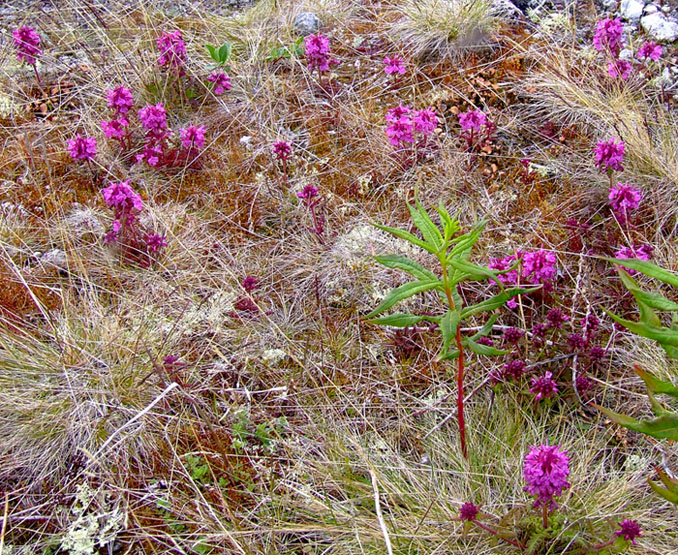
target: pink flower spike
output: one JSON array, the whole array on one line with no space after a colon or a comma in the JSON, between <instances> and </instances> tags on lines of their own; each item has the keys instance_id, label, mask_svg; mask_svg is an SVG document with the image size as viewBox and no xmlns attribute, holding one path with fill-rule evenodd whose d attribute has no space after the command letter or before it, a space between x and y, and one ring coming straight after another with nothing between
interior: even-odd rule
<instances>
[{"instance_id":1,"label":"pink flower spike","mask_svg":"<svg viewBox=\"0 0 678 555\"><path fill-rule=\"evenodd\" d=\"M164 154L163 148L160 146L154 146L151 144L144 145L144 149L143 153L137 155L136 158L137 163L145 161L151 166L156 167L159 163L161 158Z\"/></svg>"},{"instance_id":2,"label":"pink flower spike","mask_svg":"<svg viewBox=\"0 0 678 555\"><path fill-rule=\"evenodd\" d=\"M643 197L640 189L628 185L628 182L624 183L617 183L616 187L611 188L609 192L609 199L611 208L617 217L621 222L625 222L629 213L637 210Z\"/></svg>"},{"instance_id":3,"label":"pink flower spike","mask_svg":"<svg viewBox=\"0 0 678 555\"><path fill-rule=\"evenodd\" d=\"M67 141L69 153L74 160L90 160L95 157L97 150L96 138L92 137L82 137L78 134L75 138Z\"/></svg>"},{"instance_id":4,"label":"pink flower spike","mask_svg":"<svg viewBox=\"0 0 678 555\"><path fill-rule=\"evenodd\" d=\"M415 112L413 117L415 131L425 136L431 135L437 127L438 120L436 112L430 106L429 108Z\"/></svg>"},{"instance_id":5,"label":"pink flower spike","mask_svg":"<svg viewBox=\"0 0 678 555\"><path fill-rule=\"evenodd\" d=\"M325 35L319 34L311 34L304 39L305 55L308 60L310 71L317 69L320 73L329 70L330 63L337 63L329 57L330 51L329 39Z\"/></svg>"},{"instance_id":6,"label":"pink flower spike","mask_svg":"<svg viewBox=\"0 0 678 555\"><path fill-rule=\"evenodd\" d=\"M458 114L459 122L463 131L475 130L478 133L487 120L486 116L481 110L472 110Z\"/></svg>"},{"instance_id":7,"label":"pink flower spike","mask_svg":"<svg viewBox=\"0 0 678 555\"><path fill-rule=\"evenodd\" d=\"M620 259L626 258L631 259L635 258L640 260L647 261L649 260L652 254L652 249L649 245L635 246L629 247L625 246L619 248L615 253L615 258ZM635 275L637 271L633 269L622 266L620 267L631 275Z\"/></svg>"},{"instance_id":8,"label":"pink flower spike","mask_svg":"<svg viewBox=\"0 0 678 555\"><path fill-rule=\"evenodd\" d=\"M124 115L133 107L134 100L130 90L121 85L115 88L106 90L106 95L108 107L114 110L118 113Z\"/></svg>"},{"instance_id":9,"label":"pink flower spike","mask_svg":"<svg viewBox=\"0 0 678 555\"><path fill-rule=\"evenodd\" d=\"M158 66L171 66L177 75L183 76L185 72L183 66L184 63L187 59L187 53L185 44L182 38L181 32L179 30L169 33L164 31L157 40L157 45L161 55L158 61Z\"/></svg>"},{"instance_id":10,"label":"pink flower spike","mask_svg":"<svg viewBox=\"0 0 678 555\"><path fill-rule=\"evenodd\" d=\"M385 118L388 123L392 123L400 121L404 116L408 116L412 113L412 109L410 105L403 105L402 102L399 106L389 109L386 114Z\"/></svg>"},{"instance_id":11,"label":"pink flower spike","mask_svg":"<svg viewBox=\"0 0 678 555\"><path fill-rule=\"evenodd\" d=\"M144 128L148 130L150 134L156 137L162 137L167 129L166 111L162 102L155 105L148 105L144 108L140 109L138 113L139 117Z\"/></svg>"},{"instance_id":12,"label":"pink flower spike","mask_svg":"<svg viewBox=\"0 0 678 555\"><path fill-rule=\"evenodd\" d=\"M625 81L630 75L632 68L631 64L627 61L618 59L608 63L608 75L613 78L620 77Z\"/></svg>"},{"instance_id":13,"label":"pink flower spike","mask_svg":"<svg viewBox=\"0 0 678 555\"><path fill-rule=\"evenodd\" d=\"M626 541L630 541L635 547L636 543L635 538L642 536L641 530L640 526L636 520L631 520L627 519L620 523L619 522L620 530L616 531L615 535L619 536L623 536Z\"/></svg>"},{"instance_id":14,"label":"pink flower spike","mask_svg":"<svg viewBox=\"0 0 678 555\"><path fill-rule=\"evenodd\" d=\"M623 171L623 167L621 164L625 155L625 142L615 143L613 139L610 140L598 143L594 149L596 162L596 166L602 171L608 170Z\"/></svg>"},{"instance_id":15,"label":"pink flower spike","mask_svg":"<svg viewBox=\"0 0 678 555\"><path fill-rule=\"evenodd\" d=\"M292 144L285 141L279 141L274 143L272 151L275 156L278 160L286 160L290 158L292 154Z\"/></svg>"},{"instance_id":16,"label":"pink flower spike","mask_svg":"<svg viewBox=\"0 0 678 555\"><path fill-rule=\"evenodd\" d=\"M120 118L116 120L106 121L101 121L101 127L104 132L105 136L110 139L111 138L121 140L125 137L126 133L126 127L128 127L128 121L124 117L120 117Z\"/></svg>"},{"instance_id":17,"label":"pink flower spike","mask_svg":"<svg viewBox=\"0 0 678 555\"><path fill-rule=\"evenodd\" d=\"M558 391L556 382L552 378L552 372L546 371L544 376L532 378L530 392L536 394L535 400L539 401L543 398L548 398L557 393Z\"/></svg>"},{"instance_id":18,"label":"pink flower spike","mask_svg":"<svg viewBox=\"0 0 678 555\"><path fill-rule=\"evenodd\" d=\"M412 122L408 116L404 116L399 120L391 123L386 129L386 134L389 139L389 142L394 146L398 146L402 143L413 143L414 139L412 129Z\"/></svg>"},{"instance_id":19,"label":"pink flower spike","mask_svg":"<svg viewBox=\"0 0 678 555\"><path fill-rule=\"evenodd\" d=\"M179 130L180 135L184 148L196 147L197 148L203 148L205 141L205 126L196 126L192 125L187 128Z\"/></svg>"},{"instance_id":20,"label":"pink flower spike","mask_svg":"<svg viewBox=\"0 0 678 555\"><path fill-rule=\"evenodd\" d=\"M653 61L656 61L660 59L663 53L662 46L654 42L648 41L642 45L638 51L637 56L638 59L649 59Z\"/></svg>"},{"instance_id":21,"label":"pink flower spike","mask_svg":"<svg viewBox=\"0 0 678 555\"><path fill-rule=\"evenodd\" d=\"M622 44L623 26L620 18L614 19L605 19L598 22L596 27L596 31L593 40L593 44L597 51L602 51L606 48L616 56L621 49Z\"/></svg>"},{"instance_id":22,"label":"pink flower spike","mask_svg":"<svg viewBox=\"0 0 678 555\"><path fill-rule=\"evenodd\" d=\"M556 267L556 258L555 253L543 250L527 253L523 257L523 275L526 279L532 276L537 283L545 283L555 278L557 272Z\"/></svg>"},{"instance_id":23,"label":"pink flower spike","mask_svg":"<svg viewBox=\"0 0 678 555\"><path fill-rule=\"evenodd\" d=\"M216 95L220 95L227 91L231 89L230 77L223 71L215 71L206 79L210 82L214 83L213 93Z\"/></svg>"},{"instance_id":24,"label":"pink flower spike","mask_svg":"<svg viewBox=\"0 0 678 555\"><path fill-rule=\"evenodd\" d=\"M148 251L154 253L159 251L163 247L167 246L166 237L158 234L149 234L146 238L146 243Z\"/></svg>"},{"instance_id":25,"label":"pink flower spike","mask_svg":"<svg viewBox=\"0 0 678 555\"><path fill-rule=\"evenodd\" d=\"M34 28L27 26L21 26L12 33L15 47L17 52L17 57L19 61L23 61L30 65L35 65L37 57L43 53L38 47L41 40L39 35L35 32Z\"/></svg>"},{"instance_id":26,"label":"pink flower spike","mask_svg":"<svg viewBox=\"0 0 678 555\"><path fill-rule=\"evenodd\" d=\"M116 183L112 183L106 188L102 190L102 194L107 205L114 209L124 211L130 211L135 210L140 212L143 208L143 202L141 196L133 190L129 184L129 180Z\"/></svg>"},{"instance_id":27,"label":"pink flower spike","mask_svg":"<svg viewBox=\"0 0 678 555\"><path fill-rule=\"evenodd\" d=\"M385 69L385 74L390 75L396 73L403 75L406 73L406 68L404 60L398 57L391 58L387 57L384 59Z\"/></svg>"},{"instance_id":28,"label":"pink flower spike","mask_svg":"<svg viewBox=\"0 0 678 555\"><path fill-rule=\"evenodd\" d=\"M546 445L533 446L525 459L523 472L524 478L527 483L525 490L532 495L537 496L534 507L547 506L551 508L558 507L552 498L562 495L564 490L571 486L567 479L570 472L569 467L569 458L566 451L559 451L559 445L553 446Z\"/></svg>"},{"instance_id":29,"label":"pink flower spike","mask_svg":"<svg viewBox=\"0 0 678 555\"><path fill-rule=\"evenodd\" d=\"M317 187L312 185L306 185L302 191L297 193L297 197L309 201L318 195L318 191L319 191Z\"/></svg>"},{"instance_id":30,"label":"pink flower spike","mask_svg":"<svg viewBox=\"0 0 678 555\"><path fill-rule=\"evenodd\" d=\"M477 515L479 511L479 507L474 504L470 502L466 502L461 506L460 511L460 519L467 521L474 521L477 519Z\"/></svg>"}]
</instances>

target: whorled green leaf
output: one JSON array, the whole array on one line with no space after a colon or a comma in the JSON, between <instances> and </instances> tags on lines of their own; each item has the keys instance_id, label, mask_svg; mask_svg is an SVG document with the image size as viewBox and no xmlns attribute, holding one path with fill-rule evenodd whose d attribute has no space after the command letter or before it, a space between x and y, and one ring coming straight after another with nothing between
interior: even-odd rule
<instances>
[{"instance_id":1,"label":"whorled green leaf","mask_svg":"<svg viewBox=\"0 0 678 555\"><path fill-rule=\"evenodd\" d=\"M676 441L678 440L678 414L666 412L661 416L657 418L640 421L628 416L617 413L609 409L594 404L594 406L614 422L626 428L660 439L670 439Z\"/></svg>"},{"instance_id":2,"label":"whorled green leaf","mask_svg":"<svg viewBox=\"0 0 678 555\"><path fill-rule=\"evenodd\" d=\"M378 224L372 224L372 225L397 237L405 240L411 243L424 249L432 254L436 253L437 249L418 238L414 235L404 230L389 227Z\"/></svg>"},{"instance_id":3,"label":"whorled green leaf","mask_svg":"<svg viewBox=\"0 0 678 555\"><path fill-rule=\"evenodd\" d=\"M389 268L402 270L408 273L414 277L421 280L432 279L438 279L437 276L417 263L404 256L396 254L390 254L388 255L383 255L375 256L376 261Z\"/></svg>"},{"instance_id":4,"label":"whorled green leaf","mask_svg":"<svg viewBox=\"0 0 678 555\"><path fill-rule=\"evenodd\" d=\"M649 391L656 393L666 394L678 398L678 386L673 385L671 382L661 380L657 378L652 374L636 366L635 370L644 381Z\"/></svg>"},{"instance_id":5,"label":"whorled green leaf","mask_svg":"<svg viewBox=\"0 0 678 555\"><path fill-rule=\"evenodd\" d=\"M205 47L207 50L210 56L215 62L219 62L219 58L217 48L216 46L210 44L206 44Z\"/></svg>"},{"instance_id":6,"label":"whorled green leaf","mask_svg":"<svg viewBox=\"0 0 678 555\"><path fill-rule=\"evenodd\" d=\"M493 310L502 306L513 297L522 294L526 294L534 291L539 288L511 288L503 291L490 298L473 305L467 307L462 310L462 320L480 313Z\"/></svg>"},{"instance_id":7,"label":"whorled green leaf","mask_svg":"<svg viewBox=\"0 0 678 555\"><path fill-rule=\"evenodd\" d=\"M415 198L416 206L408 204L408 208L413 221L415 225L420 231L426 242L434 247L437 253L443 245L443 237L436 225L432 221L425 210Z\"/></svg>"},{"instance_id":8,"label":"whorled green leaf","mask_svg":"<svg viewBox=\"0 0 678 555\"><path fill-rule=\"evenodd\" d=\"M626 259L620 259L601 257L603 259L614 264L622 266L636 270L648 276L678 288L678 275L662 268L650 262L634 258Z\"/></svg>"},{"instance_id":9,"label":"whorled green leaf","mask_svg":"<svg viewBox=\"0 0 678 555\"><path fill-rule=\"evenodd\" d=\"M446 314L441 318L440 327L443 338L443 345L440 353L446 353L448 350L451 343L455 340L457 331L461 317L461 312L457 309L453 310L448 310Z\"/></svg>"},{"instance_id":10,"label":"whorled green leaf","mask_svg":"<svg viewBox=\"0 0 678 555\"><path fill-rule=\"evenodd\" d=\"M426 317L404 313L397 313L391 315L367 320L368 323L402 328L414 325L423 320Z\"/></svg>"},{"instance_id":11,"label":"whorled green leaf","mask_svg":"<svg viewBox=\"0 0 678 555\"><path fill-rule=\"evenodd\" d=\"M498 280L496 272L483 266L480 266L458 258L453 258L448 262L450 266L460 271L467 273L472 279L477 280L490 279L496 282L503 291L504 287L503 284ZM455 281L461 281L458 277Z\"/></svg>"},{"instance_id":12,"label":"whorled green leaf","mask_svg":"<svg viewBox=\"0 0 678 555\"><path fill-rule=\"evenodd\" d=\"M390 291L375 310L364 317L370 319L387 310L399 302L416 294L430 290L442 285L439 280L419 280L421 281L409 282L404 284Z\"/></svg>"},{"instance_id":13,"label":"whorled green leaf","mask_svg":"<svg viewBox=\"0 0 678 555\"><path fill-rule=\"evenodd\" d=\"M232 49L232 44L226 41L219 49L218 53L219 59L218 61L223 64L227 61L230 56Z\"/></svg>"}]
</instances>

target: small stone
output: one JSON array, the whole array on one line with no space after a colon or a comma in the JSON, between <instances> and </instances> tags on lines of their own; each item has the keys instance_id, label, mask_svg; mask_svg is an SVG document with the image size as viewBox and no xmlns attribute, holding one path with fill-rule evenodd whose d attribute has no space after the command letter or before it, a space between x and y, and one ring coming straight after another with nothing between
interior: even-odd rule
<instances>
[{"instance_id":1,"label":"small stone","mask_svg":"<svg viewBox=\"0 0 678 555\"><path fill-rule=\"evenodd\" d=\"M638 22L643 13L644 5L643 1L637 0L621 0L620 11L623 18L631 22Z\"/></svg>"},{"instance_id":2,"label":"small stone","mask_svg":"<svg viewBox=\"0 0 678 555\"><path fill-rule=\"evenodd\" d=\"M657 12L658 11L658 7L653 4L650 4L646 6L644 10L645 15L649 15Z\"/></svg>"},{"instance_id":3,"label":"small stone","mask_svg":"<svg viewBox=\"0 0 678 555\"><path fill-rule=\"evenodd\" d=\"M652 40L659 42L672 42L678 39L678 23L674 19L670 19L659 12L642 17L640 21L642 27Z\"/></svg>"},{"instance_id":4,"label":"small stone","mask_svg":"<svg viewBox=\"0 0 678 555\"><path fill-rule=\"evenodd\" d=\"M305 36L317 33L322 25L322 22L316 14L312 12L302 12L295 17L294 24L294 28L300 35Z\"/></svg>"},{"instance_id":5,"label":"small stone","mask_svg":"<svg viewBox=\"0 0 678 555\"><path fill-rule=\"evenodd\" d=\"M622 60L631 62L633 58L633 51L629 49L623 49L619 54L619 59Z\"/></svg>"},{"instance_id":6,"label":"small stone","mask_svg":"<svg viewBox=\"0 0 678 555\"><path fill-rule=\"evenodd\" d=\"M68 265L66 253L62 250L58 249L51 249L43 254L40 258L40 262L43 266L55 268L59 270L67 270Z\"/></svg>"}]
</instances>

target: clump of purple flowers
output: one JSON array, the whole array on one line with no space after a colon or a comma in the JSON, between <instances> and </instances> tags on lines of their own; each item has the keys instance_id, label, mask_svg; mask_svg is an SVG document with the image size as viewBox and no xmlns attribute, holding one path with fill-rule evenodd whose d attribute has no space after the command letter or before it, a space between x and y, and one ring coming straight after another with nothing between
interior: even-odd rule
<instances>
[{"instance_id":1,"label":"clump of purple flowers","mask_svg":"<svg viewBox=\"0 0 678 555\"><path fill-rule=\"evenodd\" d=\"M625 80L630 76L632 68L631 64L627 60L615 59L608 63L608 75L613 78L620 77Z\"/></svg>"},{"instance_id":2,"label":"clump of purple flowers","mask_svg":"<svg viewBox=\"0 0 678 555\"><path fill-rule=\"evenodd\" d=\"M593 44L597 51L609 50L615 57L618 56L622 46L623 26L620 18L614 19L605 19L597 22L596 31L593 38Z\"/></svg>"},{"instance_id":3,"label":"clump of purple flowers","mask_svg":"<svg viewBox=\"0 0 678 555\"><path fill-rule=\"evenodd\" d=\"M107 104L114 114L111 120L102 120L100 124L105 136L110 139L114 139L119 141L123 147L130 148L130 142L128 130L129 122L126 116L133 106L134 100L130 90L121 85L115 88L106 90Z\"/></svg>"},{"instance_id":4,"label":"clump of purple flowers","mask_svg":"<svg viewBox=\"0 0 678 555\"><path fill-rule=\"evenodd\" d=\"M399 57L395 56L391 58L387 56L384 60L385 67L384 70L387 75L391 75L395 74L400 75L404 75L406 72L406 68L404 60Z\"/></svg>"},{"instance_id":5,"label":"clump of purple flowers","mask_svg":"<svg viewBox=\"0 0 678 555\"><path fill-rule=\"evenodd\" d=\"M530 494L536 496L534 507L545 507L544 516L548 510L558 507L553 498L562 495L563 491L571 486L567 479L570 473L568 451L559 451L560 445L551 446L545 444L532 447L524 462L523 475L527 483L525 490ZM544 528L548 524L544 522Z\"/></svg>"},{"instance_id":6,"label":"clump of purple flowers","mask_svg":"<svg viewBox=\"0 0 678 555\"><path fill-rule=\"evenodd\" d=\"M12 32L13 38L18 60L26 63L35 67L37 57L42 54L39 45L41 40L39 35L35 31L33 27L26 26L22 26Z\"/></svg>"},{"instance_id":7,"label":"clump of purple flowers","mask_svg":"<svg viewBox=\"0 0 678 555\"><path fill-rule=\"evenodd\" d=\"M399 106L389 109L385 117L388 124L385 131L390 143L396 147L403 147L407 145L416 143L423 148L426 146L426 142L429 136L433 135L438 125L438 116L432 107L416 111L411 106L400 104Z\"/></svg>"},{"instance_id":8,"label":"clump of purple flowers","mask_svg":"<svg viewBox=\"0 0 678 555\"><path fill-rule=\"evenodd\" d=\"M523 266L523 277L530 279L534 282L544 284L554 279L557 273L556 264L556 257L554 252L543 250L524 253L522 262Z\"/></svg>"},{"instance_id":9,"label":"clump of purple flowers","mask_svg":"<svg viewBox=\"0 0 678 555\"><path fill-rule=\"evenodd\" d=\"M184 148L189 149L195 148L199 149L203 147L205 142L205 126L198 126L192 125L184 129L180 129L179 132L182 144Z\"/></svg>"},{"instance_id":10,"label":"clump of purple flowers","mask_svg":"<svg viewBox=\"0 0 678 555\"><path fill-rule=\"evenodd\" d=\"M150 255L157 252L167 245L165 237L155 233L147 231L138 221L138 214L143 210L144 206L142 198L130 185L130 180L112 183L101 191L106 203L114 212L114 219L111 230L104 237L105 243L118 243L120 247L125 260L138 263L143 266L149 266L151 261Z\"/></svg>"},{"instance_id":11,"label":"clump of purple flowers","mask_svg":"<svg viewBox=\"0 0 678 555\"><path fill-rule=\"evenodd\" d=\"M648 261L652 255L652 247L648 245L643 245L639 246L635 245L630 247L626 246L620 247L615 253L615 257L618 259L622 259L627 258L631 259L635 258L641 260ZM635 275L637 271L633 269L620 266L631 275Z\"/></svg>"},{"instance_id":12,"label":"clump of purple flowers","mask_svg":"<svg viewBox=\"0 0 678 555\"><path fill-rule=\"evenodd\" d=\"M307 207L311 215L313 222L313 228L306 228L317 237L321 244L324 244L325 226L324 228L325 220L323 215L318 213L317 208L322 199L319 196L319 191L317 187L313 185L306 185L303 190L297 193L297 197L303 200L304 205Z\"/></svg>"},{"instance_id":13,"label":"clump of purple flowers","mask_svg":"<svg viewBox=\"0 0 678 555\"><path fill-rule=\"evenodd\" d=\"M69 153L72 158L77 161L83 160L89 162L95 157L97 150L97 145L95 137L83 137L78 134L75 138L67 141Z\"/></svg>"},{"instance_id":14,"label":"clump of purple flowers","mask_svg":"<svg viewBox=\"0 0 678 555\"><path fill-rule=\"evenodd\" d=\"M287 163L288 159L292 156L292 144L288 142L284 141L278 141L273 144L272 151L277 160L281 160L283 168L283 174L286 180L288 175L287 167Z\"/></svg>"},{"instance_id":15,"label":"clump of purple flowers","mask_svg":"<svg viewBox=\"0 0 678 555\"><path fill-rule=\"evenodd\" d=\"M133 107L134 101L131 91L123 86L118 86L117 88L106 90L106 95L108 107L114 110L116 116L121 115L126 115L131 108Z\"/></svg>"},{"instance_id":16,"label":"clump of purple flowers","mask_svg":"<svg viewBox=\"0 0 678 555\"><path fill-rule=\"evenodd\" d=\"M159 103L155 105L148 105L138 111L139 118L143 127L148 131L148 136L154 139L159 139L164 137L167 131L167 115L163 103Z\"/></svg>"},{"instance_id":17,"label":"clump of purple flowers","mask_svg":"<svg viewBox=\"0 0 678 555\"><path fill-rule=\"evenodd\" d=\"M214 95L220 95L227 91L231 89L231 85L230 78L223 70L213 71L206 79L214 84L213 91Z\"/></svg>"},{"instance_id":18,"label":"clump of purple flowers","mask_svg":"<svg viewBox=\"0 0 678 555\"><path fill-rule=\"evenodd\" d=\"M628 182L623 184L619 182L616 186L610 189L609 194L609 198L610 206L618 220L622 223L626 222L630 213L638 209L640 202L643 197L641 190L632 186L628 185Z\"/></svg>"},{"instance_id":19,"label":"clump of purple flowers","mask_svg":"<svg viewBox=\"0 0 678 555\"><path fill-rule=\"evenodd\" d=\"M626 541L630 541L632 545L636 545L635 538L642 536L641 530L640 526L636 520L631 520L627 519L620 523L619 522L620 529L614 533L615 535L623 537Z\"/></svg>"},{"instance_id":20,"label":"clump of purple flowers","mask_svg":"<svg viewBox=\"0 0 678 555\"><path fill-rule=\"evenodd\" d=\"M612 139L597 143L596 147L594 148L596 164L600 171L623 171L623 166L621 165L625 155L625 146L624 142L617 143Z\"/></svg>"},{"instance_id":21,"label":"clump of purple flowers","mask_svg":"<svg viewBox=\"0 0 678 555\"><path fill-rule=\"evenodd\" d=\"M553 374L549 371L546 371L544 376L534 377L531 380L531 385L530 392L536 394L535 400L538 401L544 398L548 398L557 393L558 391L556 382L552 378Z\"/></svg>"},{"instance_id":22,"label":"clump of purple flowers","mask_svg":"<svg viewBox=\"0 0 678 555\"><path fill-rule=\"evenodd\" d=\"M663 53L661 45L650 41L646 41L640 48L637 53L637 58L643 60L648 60L656 61L660 59Z\"/></svg>"},{"instance_id":23,"label":"clump of purple flowers","mask_svg":"<svg viewBox=\"0 0 678 555\"><path fill-rule=\"evenodd\" d=\"M305 53L310 71L316 70L321 73L329 70L331 64L337 64L338 62L330 57L330 45L328 37L322 34L311 34L304 39Z\"/></svg>"},{"instance_id":24,"label":"clump of purple flowers","mask_svg":"<svg viewBox=\"0 0 678 555\"><path fill-rule=\"evenodd\" d=\"M489 143L496 128L493 122L488 120L486 114L479 110L469 110L458 115L460 125L462 130L460 135L466 143L466 150L476 152ZM472 162L476 159L475 154L471 161Z\"/></svg>"},{"instance_id":25,"label":"clump of purple flowers","mask_svg":"<svg viewBox=\"0 0 678 555\"><path fill-rule=\"evenodd\" d=\"M160 56L158 62L159 67L167 66L171 67L177 76L183 76L185 73L184 64L187 59L187 50L180 31L179 30L172 32L163 32L157 40L157 45L160 52Z\"/></svg>"}]
</instances>

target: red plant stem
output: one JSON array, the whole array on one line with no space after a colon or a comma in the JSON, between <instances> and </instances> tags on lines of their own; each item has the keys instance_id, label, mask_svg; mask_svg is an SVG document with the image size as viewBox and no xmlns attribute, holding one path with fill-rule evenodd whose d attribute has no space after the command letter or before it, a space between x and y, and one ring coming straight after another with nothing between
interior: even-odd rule
<instances>
[{"instance_id":1,"label":"red plant stem","mask_svg":"<svg viewBox=\"0 0 678 555\"><path fill-rule=\"evenodd\" d=\"M498 538L503 540L523 550L526 547L517 540L513 540L499 535L499 533L488 526L476 520L473 520L474 524L498 537Z\"/></svg>"},{"instance_id":2,"label":"red plant stem","mask_svg":"<svg viewBox=\"0 0 678 555\"><path fill-rule=\"evenodd\" d=\"M42 88L42 85L40 77L37 70L36 64L32 64L37 81L40 87Z\"/></svg>"},{"instance_id":3,"label":"red plant stem","mask_svg":"<svg viewBox=\"0 0 678 555\"><path fill-rule=\"evenodd\" d=\"M542 521L543 527L544 529L548 528L548 505L544 504L542 508Z\"/></svg>"},{"instance_id":4,"label":"red plant stem","mask_svg":"<svg viewBox=\"0 0 678 555\"><path fill-rule=\"evenodd\" d=\"M457 395L457 417L459 429L462 452L464 458L468 458L466 444L465 423L463 411L463 386L464 364L464 355L461 340L461 331L460 326L457 326L456 337L456 341L459 352L458 362L457 385L458 390Z\"/></svg>"}]
</instances>

